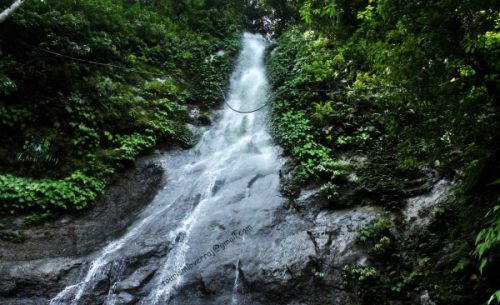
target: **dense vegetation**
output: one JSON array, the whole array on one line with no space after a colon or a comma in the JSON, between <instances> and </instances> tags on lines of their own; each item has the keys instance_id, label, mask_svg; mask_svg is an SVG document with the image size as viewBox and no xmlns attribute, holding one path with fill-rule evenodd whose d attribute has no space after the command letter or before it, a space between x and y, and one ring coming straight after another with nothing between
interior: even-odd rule
<instances>
[{"instance_id":1,"label":"dense vegetation","mask_svg":"<svg viewBox=\"0 0 500 305\"><path fill-rule=\"evenodd\" d=\"M328 202L335 207L370 202L394 211L403 206L405 197L426 188L419 183L436 172L441 177L458 181L454 196L439 209L437 218L431 226L432 231L403 237L398 234L400 223L391 218L376 221L361 232L360 244L371 248L373 263L371 267L345 266L346 283L359 295L360 304L387 304L393 298L412 304L413 300L410 292L431 289L439 304L483 304L500 300L500 285L498 276L500 239L499 165L498 161L499 121L500 16L498 3L491 1L387 1L383 0L329 1L302 1L267 1L275 17L285 19L276 28L278 35L269 60L271 82L277 95L272 107L276 138L295 161L291 175L282 185L283 192L293 198L301 185L319 186ZM354 191L362 195L345 197Z\"/></svg>"},{"instance_id":2,"label":"dense vegetation","mask_svg":"<svg viewBox=\"0 0 500 305\"><path fill-rule=\"evenodd\" d=\"M239 45L239 28L245 21L234 2L222 1L113 1L109 0L59 1L33 1L27 2L0 26L0 174L0 213L5 214L33 212L40 215L85 209L92 204L118 171L133 160L143 151L160 143L189 145L192 139L185 126L190 108L198 107L201 114L195 121L206 122L203 112L220 101L218 86L223 86L231 67L232 58ZM0 1L0 7L7 7L12 1Z\"/></svg>"},{"instance_id":3,"label":"dense vegetation","mask_svg":"<svg viewBox=\"0 0 500 305\"><path fill-rule=\"evenodd\" d=\"M291 0L231 1L213 0L151 1L97 0L30 0L0 25L0 214L31 214L28 221L67 211L81 211L91 206L118 171L131 164L144 151L160 144L189 146L193 140L184 123L206 123L205 112L220 101L218 86L224 86L239 39L239 30L247 24L273 30L276 36L268 55L269 75L275 94L271 110L274 136L295 162L290 173L282 182L282 192L293 200L302 186L319 187L330 207L370 203L397 213L409 196L430 190L424 183L436 176L455 181L454 195L440 207L429 231L403 236L397 233L402 225L396 217L383 217L361 230L357 243L371 252L371 267L346 265L343 271L347 287L357 293L359 304L388 304L393 300L414 305L414 293L428 288L438 304L470 305L500 302L500 213L499 122L500 14L498 1L474 0L432 0L426 1L390 0ZM202 111L194 119L188 115L194 106ZM6 8L12 1L0 0L0 8ZM246 22L266 16L259 22Z\"/></svg>"}]
</instances>

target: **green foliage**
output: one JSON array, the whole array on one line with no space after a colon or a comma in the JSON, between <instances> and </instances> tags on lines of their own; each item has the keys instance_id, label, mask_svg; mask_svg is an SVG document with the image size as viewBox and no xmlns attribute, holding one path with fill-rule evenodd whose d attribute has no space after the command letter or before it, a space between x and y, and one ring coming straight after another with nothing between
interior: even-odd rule
<instances>
[{"instance_id":1,"label":"green foliage","mask_svg":"<svg viewBox=\"0 0 500 305\"><path fill-rule=\"evenodd\" d=\"M364 304L386 304L395 294L406 304L412 304L412 300L406 300L409 291L433 287L440 304L483 304L499 286L491 271L498 268L498 220L500 216L495 210L498 191L496 181L500 172L498 160L499 124L498 114L500 55L499 47L500 17L497 4L490 1L387 1L383 0L329 1L308 0L300 2L290 1L286 8L295 10L284 17L288 26L277 38L269 60L269 78L274 89L279 95L272 105L272 116L276 137L295 162L296 168L292 173L299 184L309 183L320 187L333 198L338 198L345 183L352 190L358 185L367 191L363 198L389 209L400 208L408 196L421 189L428 168L435 168L440 175L459 178L466 193L460 207L450 208L438 213L444 223L432 225L434 231L414 242L398 240L381 220L361 230L358 242L369 247L378 264L379 278L356 292L363 296L360 302ZM444 249L457 240L465 240L472 246L476 235L475 250L465 247L449 258ZM320 169L341 160L343 156L362 156L364 161L349 165L328 167L326 176ZM297 185L288 177L282 187L290 193L297 194ZM356 182L338 178L353 170L359 178ZM456 271L444 280L441 274L459 263ZM486 222L476 222L484 210L491 210ZM477 275L474 256L479 260L478 267L484 274ZM263 1L278 8L276 1ZM332 174L336 169L344 172L339 176Z\"/></svg>"},{"instance_id":2,"label":"green foliage","mask_svg":"<svg viewBox=\"0 0 500 305\"><path fill-rule=\"evenodd\" d=\"M119 157L125 160L133 161L137 156L137 154L147 148L152 147L155 143L154 137L148 136L143 136L139 134L134 134L130 135L117 136L114 143L118 144Z\"/></svg>"},{"instance_id":3,"label":"green foliage","mask_svg":"<svg viewBox=\"0 0 500 305\"><path fill-rule=\"evenodd\" d=\"M476 247L474 253L478 258L480 262L479 269L481 274L487 266L493 261L499 259L498 254L498 250L500 246L500 205L496 205L488 212L486 216L488 220L488 226L479 231L476 237L475 243Z\"/></svg>"},{"instance_id":4,"label":"green foliage","mask_svg":"<svg viewBox=\"0 0 500 305\"><path fill-rule=\"evenodd\" d=\"M390 230L392 225L392 221L388 217L384 217L373 221L371 223L360 229L357 238L357 242L361 244L365 244L367 243L371 245L371 253L376 255L380 255L387 254L390 249L392 245L392 241L394 238Z\"/></svg>"},{"instance_id":5,"label":"green foliage","mask_svg":"<svg viewBox=\"0 0 500 305\"><path fill-rule=\"evenodd\" d=\"M365 303L369 300L374 303L378 303L383 302L384 296L381 291L377 292L379 288L376 282L380 279L381 275L378 269L372 266L359 266L347 264L342 269L342 276L344 280L344 285L350 289L353 289L355 297L359 298L358 303Z\"/></svg>"},{"instance_id":6,"label":"green foliage","mask_svg":"<svg viewBox=\"0 0 500 305\"><path fill-rule=\"evenodd\" d=\"M347 265L345 265L342 270L343 274L344 277L348 279L354 280L359 282L364 283L374 279L378 276L378 273L376 269L372 267L359 267Z\"/></svg>"},{"instance_id":7,"label":"green foliage","mask_svg":"<svg viewBox=\"0 0 500 305\"><path fill-rule=\"evenodd\" d=\"M306 1L300 11L306 26L292 27L278 38L278 46L270 61L271 79L278 92L287 92L288 104L273 108L280 113L282 108L305 113L314 125L316 134L315 140L328 148L346 150L380 148L391 150L397 158L379 166L397 170L402 176L413 176L421 167L431 165L437 156L445 156L444 166L462 165L462 158L476 153L471 149L469 155L457 154L457 148L473 145L480 138L486 143L493 143L487 135L499 133L487 128L494 124L496 86L491 80L498 79L496 62L487 63L487 74L479 80L474 65L482 66L487 55L493 58L499 55L488 46L469 53L472 58L464 58L464 51L453 47L469 40L474 46L484 39L496 44L493 33L498 29L498 18L488 4L473 3L470 7L449 1L441 2L437 6L446 8L441 11L454 11L456 15L437 19L433 5L418 7L411 3L403 3L398 9L401 14L392 14L395 4L385 1L341 1L326 3L319 1ZM441 35L448 25L463 21L462 15L469 9L473 9L478 18L475 23L463 27L472 33L485 32L484 36ZM426 25L427 18L441 23L441 27ZM377 181L393 180L388 173L384 173Z\"/></svg>"},{"instance_id":8,"label":"green foliage","mask_svg":"<svg viewBox=\"0 0 500 305\"><path fill-rule=\"evenodd\" d=\"M15 243L21 243L25 241L26 237L21 233L17 231L9 232L4 231L0 231L0 239Z\"/></svg>"},{"instance_id":9,"label":"green foliage","mask_svg":"<svg viewBox=\"0 0 500 305\"><path fill-rule=\"evenodd\" d=\"M270 59L270 78L279 93L279 98L272 104L274 132L275 136L283 148L293 156L297 164L294 176L296 183L304 183L319 182L321 191L331 200L338 196L339 190L345 182L349 173L354 169L350 162L341 160L335 153L335 145L331 145L341 136L331 126L330 122L344 115L342 111L334 110L333 101L313 102L318 100L318 94L302 90L302 83L317 79L309 77L317 69L321 69L322 63L307 65L305 69L298 66L300 64L308 62L311 54L301 53L301 47L306 47L309 38L304 38L294 29L279 38L280 47L273 51L273 55ZM300 71L300 73L293 73L294 69ZM311 48L307 52L315 49L316 45ZM324 42L320 41L317 45L318 47ZM320 73L328 74L328 71Z\"/></svg>"},{"instance_id":10,"label":"green foliage","mask_svg":"<svg viewBox=\"0 0 500 305\"><path fill-rule=\"evenodd\" d=\"M358 243L359 242L366 242L371 239L376 238L388 231L390 227L391 223L390 219L385 217L377 220L372 221L372 222L359 230L359 234L357 238Z\"/></svg>"},{"instance_id":11,"label":"green foliage","mask_svg":"<svg viewBox=\"0 0 500 305\"><path fill-rule=\"evenodd\" d=\"M488 301L488 304L494 304L494 302L499 303L500 303L500 290L497 290L490 298Z\"/></svg>"},{"instance_id":12,"label":"green foliage","mask_svg":"<svg viewBox=\"0 0 500 305\"><path fill-rule=\"evenodd\" d=\"M384 254L390 246L391 244L391 240L389 237L385 236L384 236L373 246L372 250L374 253L380 255L380 254Z\"/></svg>"},{"instance_id":13,"label":"green foliage","mask_svg":"<svg viewBox=\"0 0 500 305\"><path fill-rule=\"evenodd\" d=\"M24 219L24 223L26 226L30 226L39 225L47 221L54 219L55 215L50 212L37 212L32 214L25 217Z\"/></svg>"},{"instance_id":14,"label":"green foliage","mask_svg":"<svg viewBox=\"0 0 500 305\"><path fill-rule=\"evenodd\" d=\"M90 206L104 189L105 183L95 178L86 175L80 171L77 171L68 177L62 180L37 180L9 175L0 175L0 201L2 205L2 211L13 213L18 210L76 210L81 210Z\"/></svg>"},{"instance_id":15,"label":"green foliage","mask_svg":"<svg viewBox=\"0 0 500 305\"><path fill-rule=\"evenodd\" d=\"M404 274L401 279L392 286L391 289L393 292L398 293L404 292L420 275L421 277L421 273L417 271L413 271L408 274Z\"/></svg>"},{"instance_id":16,"label":"green foliage","mask_svg":"<svg viewBox=\"0 0 500 305\"><path fill-rule=\"evenodd\" d=\"M220 102L219 88L225 86L234 55L239 47L240 37L238 28L248 20L242 15L240 3L224 1L181 1L177 3L153 1L131 3L126 1L96 0L73 1L48 0L44 1L28 1L2 24L0 31L0 166L0 214L52 211L76 211L90 207L116 172L134 160L144 151L162 143L191 145L194 139L184 125L189 121L188 103L206 110ZM0 7L8 4L6 0L0 2ZM82 60L70 60L67 56Z\"/></svg>"},{"instance_id":17,"label":"green foliage","mask_svg":"<svg viewBox=\"0 0 500 305\"><path fill-rule=\"evenodd\" d=\"M50 139L46 138L40 141L26 141L23 146L23 150L17 155L17 160L24 163L29 163L33 166L38 166L42 165L46 163L57 165L58 159L51 154L50 149Z\"/></svg>"},{"instance_id":18,"label":"green foliage","mask_svg":"<svg viewBox=\"0 0 500 305\"><path fill-rule=\"evenodd\" d=\"M299 163L296 169L296 173L294 177L297 180L292 184L304 183L321 179L326 181L320 189L327 194L328 199L331 199L338 195L336 183L340 182L345 179L349 172L348 170L350 166L349 162L336 160L332 158L330 150L319 143L315 142L315 131L309 119L306 118L305 113L301 112L294 113L290 111L282 114L279 119L275 119L275 133L281 144L285 149L289 149L292 155Z\"/></svg>"},{"instance_id":19,"label":"green foliage","mask_svg":"<svg viewBox=\"0 0 500 305\"><path fill-rule=\"evenodd\" d=\"M327 274L323 272L321 272L319 271L314 268L310 271L312 271L315 277L320 279L325 277Z\"/></svg>"}]
</instances>

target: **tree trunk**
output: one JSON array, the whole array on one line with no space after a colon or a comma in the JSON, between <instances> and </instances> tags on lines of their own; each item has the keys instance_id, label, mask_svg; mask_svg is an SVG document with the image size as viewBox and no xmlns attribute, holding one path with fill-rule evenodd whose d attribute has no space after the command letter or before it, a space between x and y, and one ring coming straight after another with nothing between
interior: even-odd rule
<instances>
[{"instance_id":1,"label":"tree trunk","mask_svg":"<svg viewBox=\"0 0 500 305\"><path fill-rule=\"evenodd\" d=\"M0 14L0 23L3 23L7 17L11 14L22 5L25 0L16 0L13 4L2 12Z\"/></svg>"}]
</instances>

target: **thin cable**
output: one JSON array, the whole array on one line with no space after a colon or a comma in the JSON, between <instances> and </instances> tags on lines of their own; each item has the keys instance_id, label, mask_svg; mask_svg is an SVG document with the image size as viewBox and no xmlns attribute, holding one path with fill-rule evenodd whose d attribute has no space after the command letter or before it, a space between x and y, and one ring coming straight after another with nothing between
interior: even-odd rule
<instances>
[{"instance_id":1,"label":"thin cable","mask_svg":"<svg viewBox=\"0 0 500 305\"><path fill-rule=\"evenodd\" d=\"M238 113L245 114L253 113L258 111L264 108L269 105L271 101L275 99L284 93L288 91L286 90L279 92L270 98L267 98L267 102L265 103L261 106L256 109L248 111L244 111L236 109L229 104L225 95L224 92L220 86L218 86L219 89L222 95L225 105L233 111ZM331 90L323 89L312 90L306 89L292 88L288 88L288 90L304 91L315 92L326 92L339 93L341 92Z\"/></svg>"},{"instance_id":2,"label":"thin cable","mask_svg":"<svg viewBox=\"0 0 500 305\"><path fill-rule=\"evenodd\" d=\"M99 62L90 60L86 60L79 58L67 55L46 49L36 46L30 44L13 38L3 36L2 38L5 39L10 40L19 44L59 57L69 59L75 61L94 65L103 66L139 73L152 75L164 77L169 77L163 74L145 71L139 70L132 68L128 68L112 64ZM267 99L266 103L256 109L248 111L244 111L236 109L229 104L222 89L218 86L224 99L224 102L232 111L243 114L248 114L253 113L259 111L269 105L272 99L274 99L286 91L280 92L271 99ZM301 91L320 92L331 92L331 90L319 89L313 90L293 88L288 88L291 90Z\"/></svg>"},{"instance_id":3,"label":"thin cable","mask_svg":"<svg viewBox=\"0 0 500 305\"><path fill-rule=\"evenodd\" d=\"M232 110L235 112L243 114L247 114L251 113L256 112L268 106L268 103L266 103L260 107L254 110L248 111L241 111L234 108L230 105L228 104L226 100L224 100L225 104Z\"/></svg>"},{"instance_id":4,"label":"thin cable","mask_svg":"<svg viewBox=\"0 0 500 305\"><path fill-rule=\"evenodd\" d=\"M220 86L218 86L219 89L223 97L223 98L225 105L233 111L238 113L245 114L253 113L258 111L268 106L272 99L267 99L267 102L265 103L261 106L256 109L248 111L244 111L236 109L233 107L228 103L225 95L224 92ZM276 98L276 95L275 97L272 98Z\"/></svg>"},{"instance_id":5,"label":"thin cable","mask_svg":"<svg viewBox=\"0 0 500 305\"><path fill-rule=\"evenodd\" d=\"M126 71L135 72L135 73L152 75L160 77L170 77L164 74L135 69L117 65L78 58L53 51L36 46L30 44L10 37L3 36L2 38L5 39L10 40L17 43L58 57L69 59L75 61L94 65L110 67L116 69L120 69ZM316 88L312 89L290 88L275 95L273 99L288 91L317 92L324 92L338 94L359 90L365 91L378 90L382 88L374 87L376 88L342 89L333 90L329 89L320 89ZM266 103L258 108L250 111L243 111L236 109L229 104L221 88L219 88L224 98L224 103L232 110L238 113L245 114L256 112L268 106L272 99L268 99ZM426 87L441 87L449 82L444 82L436 86L423 86ZM391 86L388 88L400 88L396 86ZM455 96L460 94L451 94Z\"/></svg>"},{"instance_id":6,"label":"thin cable","mask_svg":"<svg viewBox=\"0 0 500 305\"><path fill-rule=\"evenodd\" d=\"M229 104L225 95L224 92L220 86L218 86L219 89L223 97L224 102L226 106L235 112L243 114L247 114L256 112L264 108L269 105L272 101L284 93L288 91L286 90L282 91L278 93L271 97L266 98L267 102L265 103L261 106L256 109L248 111L244 111L236 109ZM328 92L339 93L332 90L328 90L324 89L313 90L294 88L288 88L288 90L304 91L317 92Z\"/></svg>"},{"instance_id":7,"label":"thin cable","mask_svg":"<svg viewBox=\"0 0 500 305\"><path fill-rule=\"evenodd\" d=\"M156 73L147 71L139 70L133 68L129 68L113 64L99 62L90 60L86 60L79 58L63 54L36 46L30 44L19 40L4 36L3 39L10 40L17 43L49 54L63 58L69 59L75 61L94 65L111 67L112 68L143 74L146 74L163 77L168 77L168 76L160 73Z\"/></svg>"}]
</instances>

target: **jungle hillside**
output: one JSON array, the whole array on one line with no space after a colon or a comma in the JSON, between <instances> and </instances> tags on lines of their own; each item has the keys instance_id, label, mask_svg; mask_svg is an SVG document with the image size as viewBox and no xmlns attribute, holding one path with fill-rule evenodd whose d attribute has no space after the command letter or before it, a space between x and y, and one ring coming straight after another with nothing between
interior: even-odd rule
<instances>
[{"instance_id":1,"label":"jungle hillside","mask_svg":"<svg viewBox=\"0 0 500 305\"><path fill-rule=\"evenodd\" d=\"M353 246L366 252L368 264L345 263L334 286L350 293L349 303L331 302L335 305L479 305L500 303L500 108L500 2L484 0L330 0L80 0L0 0L0 101L0 240L17 245L31 238L26 230L46 225L68 215L78 218L92 210L99 199L139 158L157 151L198 149L202 132L220 121L228 100L224 93L237 81L230 73L245 63L237 63L246 38L266 46L264 60L268 80L266 104L247 116L266 112L265 126L287 161L279 171L279 191L289 211L341 211L368 206L384 212L359 229ZM430 219L423 230L409 228L403 214L410 199L433 191L441 180L450 184L445 201L418 217ZM321 290L329 289L328 274L320 259L307 265L306 273L312 280L299 280ZM316 200L310 206L301 204L304 192L314 190ZM246 184L248 189L262 176L259 172ZM227 180L216 181L212 196ZM264 38L246 37L241 33L251 32ZM241 135L247 133L248 121L241 125Z\"/></svg>"}]
</instances>

